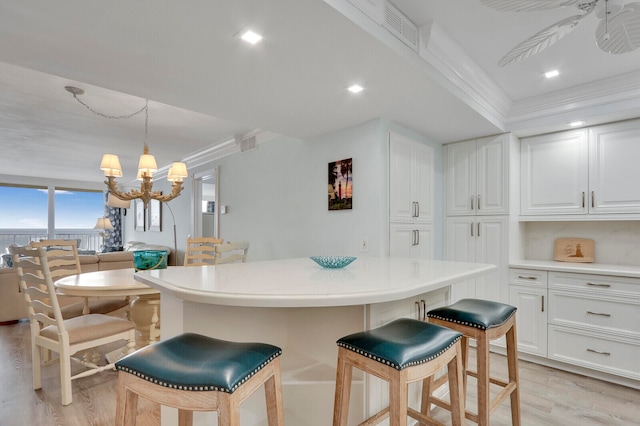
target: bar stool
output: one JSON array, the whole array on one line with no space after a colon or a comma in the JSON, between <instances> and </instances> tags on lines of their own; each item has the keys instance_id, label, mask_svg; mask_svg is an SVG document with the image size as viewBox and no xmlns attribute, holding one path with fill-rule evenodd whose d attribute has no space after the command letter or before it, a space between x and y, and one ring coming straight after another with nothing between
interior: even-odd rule
<instances>
[{"instance_id":1,"label":"bar stool","mask_svg":"<svg viewBox=\"0 0 640 426\"><path fill-rule=\"evenodd\" d=\"M515 313L517 308L509 305L491 301L476 299L463 299L451 305L432 310L427 313L428 322L450 328L463 334L462 345L464 374L464 394L466 394L467 375L477 378L478 406L477 414L466 411L466 418L475 422L482 426L489 425L489 416L502 402L509 395L511 404L512 425L520 426L520 404L517 359L517 346ZM490 374L489 353L489 342L505 335L506 339L508 370L508 382L492 378ZM476 340L477 346L477 372L468 370L468 347L470 338ZM432 392L445 382L437 381L425 384L429 391L425 393L429 402L444 408L448 408L446 403L432 396ZM490 384L495 384L503 388L492 401L490 395ZM423 406L430 407L423 399Z\"/></svg>"},{"instance_id":2,"label":"bar stool","mask_svg":"<svg viewBox=\"0 0 640 426\"><path fill-rule=\"evenodd\" d=\"M464 405L461 342L462 334L446 328L412 319L400 319L373 330L357 333L338 339L338 360L334 408L333 426L347 426L353 366L389 382L389 406L361 424L373 425L389 417L391 426L406 426L408 415L426 424L442 424L408 407L408 384L431 376L447 365L452 407L451 413L453 425L461 425L464 418Z\"/></svg>"},{"instance_id":3,"label":"bar stool","mask_svg":"<svg viewBox=\"0 0 640 426\"><path fill-rule=\"evenodd\" d=\"M119 360L115 365L119 371L116 413L116 426L135 425L138 396L179 410L179 426L192 425L194 411L218 411L218 424L222 426L240 426L239 404L264 384L266 394L268 426L284 426L284 417L279 357L282 352L278 347L261 343L238 343L215 339L192 333L186 333L145 347Z\"/></svg>"}]
</instances>

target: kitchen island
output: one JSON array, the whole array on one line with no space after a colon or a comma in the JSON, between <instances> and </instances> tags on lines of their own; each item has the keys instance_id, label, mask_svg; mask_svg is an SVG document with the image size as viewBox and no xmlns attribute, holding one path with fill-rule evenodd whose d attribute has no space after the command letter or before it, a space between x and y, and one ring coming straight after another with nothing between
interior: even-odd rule
<instances>
[{"instance_id":1,"label":"kitchen island","mask_svg":"<svg viewBox=\"0 0 640 426\"><path fill-rule=\"evenodd\" d=\"M135 279L161 291L161 339L188 331L235 341L259 341L280 346L283 350L282 371L286 423L294 425L331 425L337 351L336 340L344 335L377 327L399 317L423 318L427 310L449 303L449 285L494 271L495 265L417 259L362 257L343 269L323 269L308 258L275 260L199 267L177 267L135 273ZM355 376L352 392L350 424L357 424L386 402L385 386L377 380ZM253 425L266 424L263 393L257 392L242 406L242 424ZM215 415L208 413L196 413L194 424L215 424ZM176 424L173 410L164 408L162 414L164 424Z\"/></svg>"}]
</instances>

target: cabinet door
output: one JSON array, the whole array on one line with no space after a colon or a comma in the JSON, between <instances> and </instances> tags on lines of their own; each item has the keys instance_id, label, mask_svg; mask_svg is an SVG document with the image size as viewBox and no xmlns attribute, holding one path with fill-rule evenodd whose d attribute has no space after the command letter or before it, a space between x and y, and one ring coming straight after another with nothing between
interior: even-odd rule
<instances>
[{"instance_id":1,"label":"cabinet door","mask_svg":"<svg viewBox=\"0 0 640 426\"><path fill-rule=\"evenodd\" d=\"M475 203L477 215L486 215L509 214L509 134L503 134L498 136L482 138L477 140L476 144L477 148L477 191Z\"/></svg>"},{"instance_id":2,"label":"cabinet door","mask_svg":"<svg viewBox=\"0 0 640 426\"><path fill-rule=\"evenodd\" d=\"M389 146L390 150L389 169L389 188L390 222L411 222L415 213L415 206L412 197L412 186L413 148L412 141L390 132L390 137Z\"/></svg>"},{"instance_id":3,"label":"cabinet door","mask_svg":"<svg viewBox=\"0 0 640 426\"><path fill-rule=\"evenodd\" d=\"M445 145L446 186L446 211L447 215L466 215L475 214L476 204L476 167L477 163L476 156L476 140L471 141L461 142Z\"/></svg>"},{"instance_id":4,"label":"cabinet door","mask_svg":"<svg viewBox=\"0 0 640 426\"><path fill-rule=\"evenodd\" d=\"M640 157L640 120L619 124L619 123L595 127L589 130L589 156L590 160L589 175L589 203L590 213L638 213L640 209L640 168L637 161Z\"/></svg>"},{"instance_id":5,"label":"cabinet door","mask_svg":"<svg viewBox=\"0 0 640 426\"><path fill-rule=\"evenodd\" d=\"M475 235L477 231L475 217L465 216L453 216L446 219L445 259L450 261L475 262L476 260ZM475 279L466 281L458 282L451 286L451 304L463 298L475 298Z\"/></svg>"},{"instance_id":6,"label":"cabinet door","mask_svg":"<svg viewBox=\"0 0 640 426\"><path fill-rule=\"evenodd\" d=\"M577 130L522 139L521 144L521 215L576 214L587 214L588 180L588 153L587 134L586 130Z\"/></svg>"},{"instance_id":7,"label":"cabinet door","mask_svg":"<svg viewBox=\"0 0 640 426\"><path fill-rule=\"evenodd\" d=\"M434 155L433 148L397 134L390 132L389 149L389 182L390 222L433 223L434 164Z\"/></svg>"},{"instance_id":8,"label":"cabinet door","mask_svg":"<svg viewBox=\"0 0 640 426\"><path fill-rule=\"evenodd\" d=\"M432 147L423 144L415 143L413 152L412 177L412 198L417 204L414 222L429 223L433 222L433 205L434 183L434 152Z\"/></svg>"},{"instance_id":9,"label":"cabinet door","mask_svg":"<svg viewBox=\"0 0 640 426\"><path fill-rule=\"evenodd\" d=\"M433 258L433 226L429 224L412 224L390 223L390 255L396 257L405 257L429 259Z\"/></svg>"},{"instance_id":10,"label":"cabinet door","mask_svg":"<svg viewBox=\"0 0 640 426\"><path fill-rule=\"evenodd\" d=\"M503 216L487 217L477 218L476 226L475 247L476 252L475 261L481 263L496 264L498 269L488 274L476 278L476 297L482 299L490 300L504 303L508 303L509 299L508 280L508 233L509 221L508 217Z\"/></svg>"},{"instance_id":11,"label":"cabinet door","mask_svg":"<svg viewBox=\"0 0 640 426\"><path fill-rule=\"evenodd\" d=\"M546 288L539 288L529 286L510 285L510 304L518 308L516 314L518 345L518 350L524 352L545 357L547 356L547 307Z\"/></svg>"}]
</instances>

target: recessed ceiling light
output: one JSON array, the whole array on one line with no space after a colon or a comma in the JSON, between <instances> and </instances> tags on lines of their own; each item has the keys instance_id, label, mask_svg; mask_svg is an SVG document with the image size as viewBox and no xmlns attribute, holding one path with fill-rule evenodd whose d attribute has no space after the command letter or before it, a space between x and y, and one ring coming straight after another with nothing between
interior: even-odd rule
<instances>
[{"instance_id":1,"label":"recessed ceiling light","mask_svg":"<svg viewBox=\"0 0 640 426\"><path fill-rule=\"evenodd\" d=\"M356 94L364 90L363 87L357 84L354 84L347 88L350 92Z\"/></svg>"},{"instance_id":2,"label":"recessed ceiling light","mask_svg":"<svg viewBox=\"0 0 640 426\"><path fill-rule=\"evenodd\" d=\"M559 75L559 71L557 70L552 70L550 71L544 73L544 74L547 79L551 78L556 77Z\"/></svg>"},{"instance_id":3,"label":"recessed ceiling light","mask_svg":"<svg viewBox=\"0 0 640 426\"><path fill-rule=\"evenodd\" d=\"M583 121L577 120L579 121L575 121L568 123L569 126L574 127L579 127L585 124L585 121Z\"/></svg>"},{"instance_id":4,"label":"recessed ceiling light","mask_svg":"<svg viewBox=\"0 0 640 426\"><path fill-rule=\"evenodd\" d=\"M260 35L250 30L247 30L241 37L242 39L251 44L254 45L260 41L264 38Z\"/></svg>"}]
</instances>

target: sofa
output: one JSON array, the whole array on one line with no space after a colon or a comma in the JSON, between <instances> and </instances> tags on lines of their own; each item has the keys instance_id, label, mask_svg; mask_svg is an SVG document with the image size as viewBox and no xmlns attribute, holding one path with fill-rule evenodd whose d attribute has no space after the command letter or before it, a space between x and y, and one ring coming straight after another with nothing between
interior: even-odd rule
<instances>
[{"instance_id":1,"label":"sofa","mask_svg":"<svg viewBox=\"0 0 640 426\"><path fill-rule=\"evenodd\" d=\"M171 250L168 246L152 245L136 241L130 241L124 247L124 251L92 254L83 254L79 255L82 273L107 270L130 268L134 267L133 259L135 251L144 250L166 250L169 256L171 255ZM0 325L4 325L17 322L17 320L28 317L26 303L21 292L20 293L17 274L13 268L9 267L2 267L0 270Z\"/></svg>"}]
</instances>

